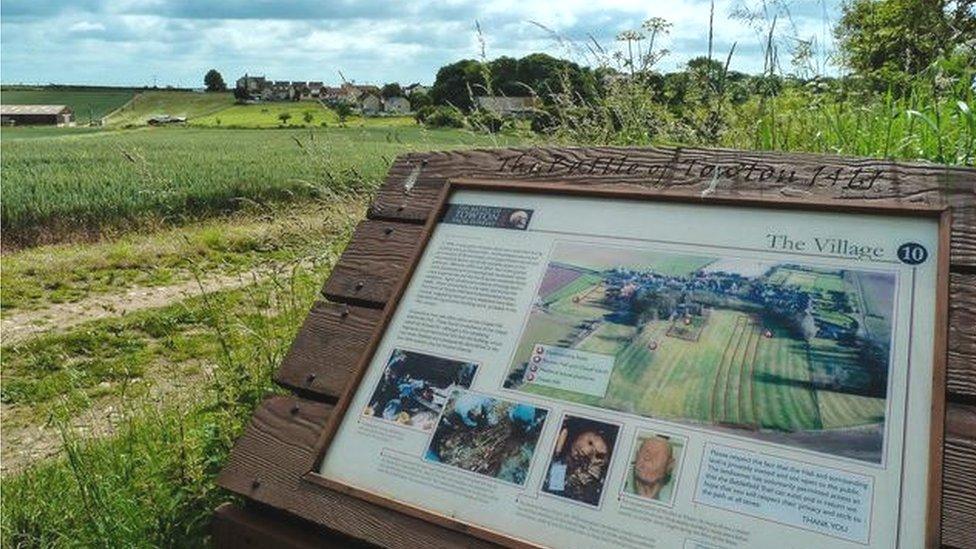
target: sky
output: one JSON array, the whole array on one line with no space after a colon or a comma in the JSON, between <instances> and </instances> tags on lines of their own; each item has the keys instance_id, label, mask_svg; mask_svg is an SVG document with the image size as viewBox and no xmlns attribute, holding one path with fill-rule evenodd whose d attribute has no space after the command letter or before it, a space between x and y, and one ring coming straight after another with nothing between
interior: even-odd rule
<instances>
[{"instance_id":1,"label":"sky","mask_svg":"<svg viewBox=\"0 0 976 549\"><path fill-rule=\"evenodd\" d=\"M220 71L230 86L242 73L264 75L277 80L318 80L334 85L345 80L360 83L432 83L439 67L462 58L520 56L539 51L591 65L596 62L586 47L594 41L607 51L623 47L615 38L622 30L635 29L649 17L661 17L673 24L663 46L671 51L657 66L663 72L675 70L690 58L708 53L709 0L574 0L540 1L514 0L389 1L371 0L70 0L0 0L0 82L12 83L201 87L204 73L212 67ZM820 72L833 73L826 53L832 48L830 27L838 20L840 0L715 0L714 56L724 58L734 42L737 46L730 67L745 72L762 71L764 31L775 14L781 69L789 70L789 51L796 38L812 39L818 44L814 62ZM770 11L752 22L733 16L744 8L760 9L765 2Z\"/></svg>"}]
</instances>

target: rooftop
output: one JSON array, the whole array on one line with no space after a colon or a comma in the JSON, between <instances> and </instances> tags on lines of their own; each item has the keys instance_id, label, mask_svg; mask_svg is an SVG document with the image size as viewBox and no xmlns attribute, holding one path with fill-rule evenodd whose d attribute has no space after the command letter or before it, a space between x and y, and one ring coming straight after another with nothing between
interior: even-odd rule
<instances>
[{"instance_id":1,"label":"rooftop","mask_svg":"<svg viewBox=\"0 0 976 549\"><path fill-rule=\"evenodd\" d=\"M57 115L71 108L65 105L0 105L0 115Z\"/></svg>"}]
</instances>

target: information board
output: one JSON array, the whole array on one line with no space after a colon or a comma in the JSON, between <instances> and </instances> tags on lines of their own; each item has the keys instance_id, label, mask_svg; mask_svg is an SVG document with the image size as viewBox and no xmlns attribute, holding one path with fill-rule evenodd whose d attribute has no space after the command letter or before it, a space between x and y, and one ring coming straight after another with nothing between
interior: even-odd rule
<instances>
[{"instance_id":1,"label":"information board","mask_svg":"<svg viewBox=\"0 0 976 549\"><path fill-rule=\"evenodd\" d=\"M809 204L679 199L647 193L465 182L446 185L440 210L428 224L415 264L388 308L354 384L341 401L321 440L322 456L311 480L509 545L616 547L784 547L917 547L925 544L938 511L941 425L943 415L948 213L929 208L821 207Z\"/></svg>"}]
</instances>

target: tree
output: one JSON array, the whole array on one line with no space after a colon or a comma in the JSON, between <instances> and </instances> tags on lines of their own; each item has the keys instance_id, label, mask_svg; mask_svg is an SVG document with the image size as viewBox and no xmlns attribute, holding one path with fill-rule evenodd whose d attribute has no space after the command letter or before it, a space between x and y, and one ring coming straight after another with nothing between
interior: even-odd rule
<instances>
[{"instance_id":1,"label":"tree","mask_svg":"<svg viewBox=\"0 0 976 549\"><path fill-rule=\"evenodd\" d=\"M459 61L440 68L430 92L431 100L438 105L449 105L467 111L473 107L472 95L485 95L485 83L482 63L469 59Z\"/></svg>"},{"instance_id":2,"label":"tree","mask_svg":"<svg viewBox=\"0 0 976 549\"><path fill-rule=\"evenodd\" d=\"M314 116L312 111L304 111L303 114L303 121L307 124L311 123L313 120Z\"/></svg>"},{"instance_id":3,"label":"tree","mask_svg":"<svg viewBox=\"0 0 976 549\"><path fill-rule=\"evenodd\" d=\"M908 77L924 70L936 60L949 57L954 46L976 40L976 16L973 11L976 6L976 0L851 0L843 5L843 14L835 30L844 62L857 73L882 83L907 81Z\"/></svg>"},{"instance_id":4,"label":"tree","mask_svg":"<svg viewBox=\"0 0 976 549\"><path fill-rule=\"evenodd\" d=\"M518 62L517 78L522 91L521 95L526 95L527 87L547 104L553 103L553 94L567 94L586 101L595 97L597 88L597 79L592 70L570 61L553 57L543 53L534 53L521 58Z\"/></svg>"},{"instance_id":5,"label":"tree","mask_svg":"<svg viewBox=\"0 0 976 549\"><path fill-rule=\"evenodd\" d=\"M352 113L352 107L348 103L344 101L339 101L333 108L338 118L339 124L344 124L349 115Z\"/></svg>"},{"instance_id":6,"label":"tree","mask_svg":"<svg viewBox=\"0 0 976 549\"><path fill-rule=\"evenodd\" d=\"M430 93L433 104L454 106L468 112L473 108L472 96L502 95L511 97L537 95L548 104L554 102L553 94L569 94L587 100L595 97L597 90L597 78L591 69L582 67L572 62L537 52L516 60L510 57L501 57L484 64L474 60L463 60L441 67Z\"/></svg>"},{"instance_id":7,"label":"tree","mask_svg":"<svg viewBox=\"0 0 976 549\"><path fill-rule=\"evenodd\" d=\"M287 124L287 122L291 119L292 115L288 112L283 112L279 113L277 118L280 120L282 125Z\"/></svg>"},{"instance_id":8,"label":"tree","mask_svg":"<svg viewBox=\"0 0 976 549\"><path fill-rule=\"evenodd\" d=\"M425 107L433 104L429 94L421 92L413 92L408 98L410 105L410 109L415 112L416 112Z\"/></svg>"},{"instance_id":9,"label":"tree","mask_svg":"<svg viewBox=\"0 0 976 549\"><path fill-rule=\"evenodd\" d=\"M492 95L517 96L524 96L530 93L519 81L518 68L519 62L516 58L502 56L488 63L488 72L490 76L490 85L488 86Z\"/></svg>"},{"instance_id":10,"label":"tree","mask_svg":"<svg viewBox=\"0 0 976 549\"><path fill-rule=\"evenodd\" d=\"M220 73L215 69L211 69L205 74L204 81L207 92L219 92L226 91L227 87Z\"/></svg>"},{"instance_id":11,"label":"tree","mask_svg":"<svg viewBox=\"0 0 976 549\"><path fill-rule=\"evenodd\" d=\"M381 96L385 99L393 97L401 97L405 95L403 90L398 83L387 83L382 87L380 92Z\"/></svg>"}]
</instances>

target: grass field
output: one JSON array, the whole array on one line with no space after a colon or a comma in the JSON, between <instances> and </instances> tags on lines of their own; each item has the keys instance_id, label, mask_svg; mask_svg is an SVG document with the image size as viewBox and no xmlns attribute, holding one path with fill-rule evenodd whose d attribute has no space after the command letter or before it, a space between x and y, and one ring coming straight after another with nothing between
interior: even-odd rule
<instances>
[{"instance_id":1,"label":"grass field","mask_svg":"<svg viewBox=\"0 0 976 549\"><path fill-rule=\"evenodd\" d=\"M600 271L611 268L618 268L641 270L650 270L666 276L684 275L704 267L714 260L714 258L679 255L666 255L650 253L646 250L631 248L605 247L596 248L592 246L582 245L586 250L585 257L581 257L577 246L567 243L563 243L553 251L551 261L562 262L573 262L577 267Z\"/></svg>"},{"instance_id":2,"label":"grass field","mask_svg":"<svg viewBox=\"0 0 976 549\"><path fill-rule=\"evenodd\" d=\"M31 129L5 129L0 147L4 184L2 219L5 246L18 246L95 236L117 230L176 223L237 210L247 205L299 201L345 191L367 192L375 188L395 156L406 151L509 143L513 141L449 130L430 130L414 127L323 128L279 131L178 128L155 128L76 135L68 131L61 137L7 139L7 135L35 135Z\"/></svg>"},{"instance_id":3,"label":"grass field","mask_svg":"<svg viewBox=\"0 0 976 549\"><path fill-rule=\"evenodd\" d=\"M270 102L243 105L237 104L231 93L202 93L178 91L147 91L136 94L132 101L105 119L106 126L115 127L145 126L149 118L159 115L181 116L187 118L187 125L203 128L255 129L288 128L317 128L341 125L335 112L317 101L283 102ZM391 128L417 126L411 116L389 117L363 117L351 114L342 125L352 128ZM285 113L290 116L284 123L278 116ZM306 112L311 116L311 121L305 121Z\"/></svg>"},{"instance_id":4,"label":"grass field","mask_svg":"<svg viewBox=\"0 0 976 549\"><path fill-rule=\"evenodd\" d=\"M315 101L302 101L298 102L276 102L242 105L232 105L204 116L190 120L190 125L202 127L243 128L263 128L340 126L339 118L334 111ZM415 127L416 123L413 118L408 116L394 117L363 117L357 115L349 116L343 125L350 128L371 127L395 128L400 127ZM286 112L290 117L285 123L278 116ZM312 117L311 121L305 122L306 112Z\"/></svg>"},{"instance_id":5,"label":"grass field","mask_svg":"<svg viewBox=\"0 0 976 549\"><path fill-rule=\"evenodd\" d=\"M135 92L133 90L116 88L98 89L14 88L5 88L0 93L0 101L4 104L62 104L70 106L74 110L76 123L80 125L89 123L94 120L98 120L123 105L132 98Z\"/></svg>"},{"instance_id":6,"label":"grass field","mask_svg":"<svg viewBox=\"0 0 976 549\"><path fill-rule=\"evenodd\" d=\"M56 138L73 137L85 135L101 135L106 131L99 127L82 126L70 127L40 126L23 126L14 128L9 127L0 129L0 135L3 141L12 141L31 140L49 138Z\"/></svg>"},{"instance_id":7,"label":"grass field","mask_svg":"<svg viewBox=\"0 0 976 549\"><path fill-rule=\"evenodd\" d=\"M600 399L547 387L525 385L522 390L556 398L647 415L698 422L788 431L816 430L872 424L883 421L884 399L813 390L805 348L781 328L764 323L751 315L733 311L717 310L712 312L698 342L665 336L670 321L650 321L638 331L634 326L606 322L574 348L616 356L615 367L606 397ZM591 319L588 313L568 320L541 313L531 318L520 349L527 352L536 343L557 344L581 321ZM762 331L772 328L773 337L765 338ZM853 356L835 355L835 359L854 360ZM651 341L658 343L654 352L647 348ZM824 348L833 348L827 341L816 343ZM574 304L584 311L592 304ZM824 402L818 402L826 393L831 393Z\"/></svg>"},{"instance_id":8,"label":"grass field","mask_svg":"<svg viewBox=\"0 0 976 549\"><path fill-rule=\"evenodd\" d=\"M193 120L230 107L235 103L232 93L201 93L182 91L145 91L137 93L132 101L106 118L105 123L110 126L145 125L149 118L158 115L183 116Z\"/></svg>"}]
</instances>

